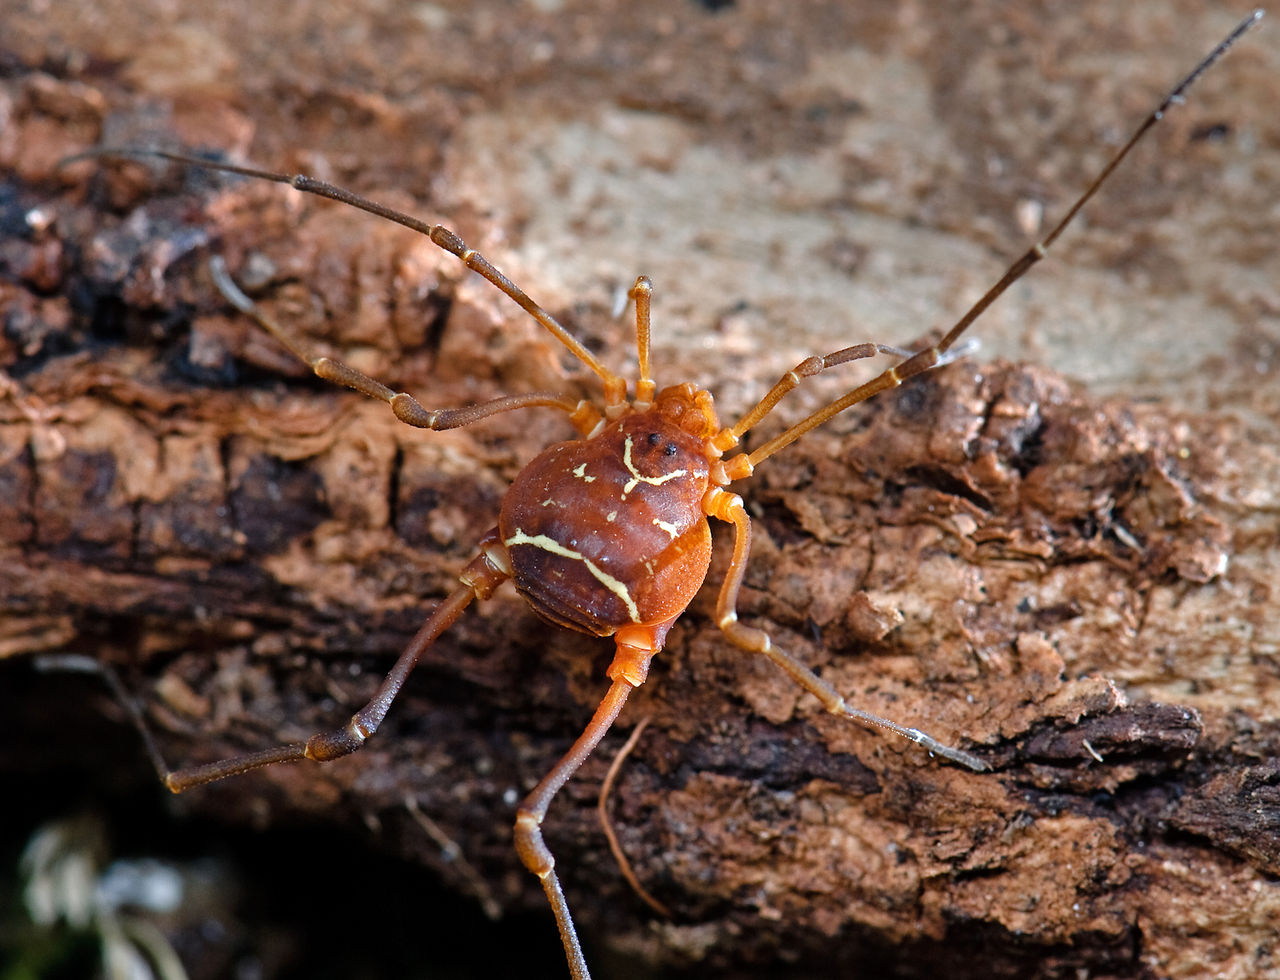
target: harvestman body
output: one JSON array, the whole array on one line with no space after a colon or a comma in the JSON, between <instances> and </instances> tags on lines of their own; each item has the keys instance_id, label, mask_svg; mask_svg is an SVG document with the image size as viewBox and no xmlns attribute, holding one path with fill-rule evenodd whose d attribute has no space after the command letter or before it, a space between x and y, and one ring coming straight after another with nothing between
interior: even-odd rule
<instances>
[{"instance_id":1,"label":"harvestman body","mask_svg":"<svg viewBox=\"0 0 1280 980\"><path fill-rule=\"evenodd\" d=\"M933 346L914 353L868 343L804 360L780 379L759 403L731 427L720 425L710 393L686 382L659 390L650 373L650 280L641 276L629 294L635 303L639 377L629 401L626 379L609 370L558 322L448 228L426 223L319 180L218 163L161 151L98 148L84 156L147 156L279 182L362 209L420 232L515 301L603 382L603 407L552 393L515 394L464 408L427 410L414 399L328 357L314 357L240 292L216 259L214 275L223 294L324 378L386 402L401 421L433 431L465 426L500 413L536 406L561 410L581 436L541 452L519 473L503 500L497 526L482 538L477 555L460 574L461 585L443 600L404 650L370 702L340 728L295 743L173 772L161 766L164 782L174 793L273 763L307 759L323 762L351 754L377 730L406 678L426 650L471 604L510 580L542 619L573 631L615 639L616 653L607 673L611 684L581 736L518 808L515 844L522 862L540 879L557 921L573 979L590 977L541 826L551 801L612 725L633 689L644 682L650 661L705 580L711 557L710 517L733 526L735 546L716 606L717 623L731 644L767 657L832 713L904 736L936 754L980 772L989 766L978 756L849 705L836 689L772 643L764 631L738 623L736 605L750 550L751 524L741 498L726 487L750 476L758 464L848 407L955 358L955 342L993 301L1038 261L1135 144L1210 66L1263 15L1257 10L1233 30L1151 113L1049 234L1014 262L994 286ZM878 354L900 355L902 361L793 425L750 453L727 454L802 380L840 364Z\"/></svg>"}]
</instances>

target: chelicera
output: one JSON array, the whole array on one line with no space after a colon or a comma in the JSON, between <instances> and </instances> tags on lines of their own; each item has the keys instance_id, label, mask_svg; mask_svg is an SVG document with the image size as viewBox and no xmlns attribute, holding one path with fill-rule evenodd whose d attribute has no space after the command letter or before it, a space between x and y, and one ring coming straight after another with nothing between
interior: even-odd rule
<instances>
[{"instance_id":1,"label":"chelicera","mask_svg":"<svg viewBox=\"0 0 1280 980\"><path fill-rule=\"evenodd\" d=\"M442 600L388 672L373 698L344 725L304 741L162 774L173 793L281 761L330 761L356 751L376 732L410 672L428 649L474 601L486 599L509 580L542 619L561 628L615 640L607 691L580 737L518 807L514 839L521 862L540 879L558 923L571 975L578 980L590 976L551 854L540 829L551 801L614 723L633 689L642 684L669 631L702 586L711 562L711 519L733 527L732 557L716 603L717 625L733 645L768 658L833 714L902 736L947 759L978 772L989 768L980 756L849 704L839 691L775 644L763 630L739 622L736 609L751 546L752 526L741 497L728 489L780 450L853 405L955 358L959 339L988 306L1040 259L1129 151L1202 74L1262 16L1259 10L1244 20L1153 110L1051 231L1016 260L996 283L935 344L914 352L868 342L804 360L782 376L763 398L732 426L721 425L710 392L686 382L659 389L650 368L651 282L642 275L633 286L638 375L631 398L626 378L613 372L527 294L449 229L410 216L315 178L209 161L178 153L131 149L98 149L92 156L147 156L281 183L367 211L421 233L509 296L602 383L602 404L546 392L504 396L472 406L431 410L342 362L312 354L238 289L218 259L213 262L215 280L224 295L310 366L316 375L387 403L398 419L414 427L436 430L467 426L501 413L536 407L562 412L580 437L543 450L521 470L504 497L496 526L484 536L454 591ZM743 436L769 415L783 398L805 380L844 363L883 354L900 361L746 453L738 449Z\"/></svg>"}]
</instances>

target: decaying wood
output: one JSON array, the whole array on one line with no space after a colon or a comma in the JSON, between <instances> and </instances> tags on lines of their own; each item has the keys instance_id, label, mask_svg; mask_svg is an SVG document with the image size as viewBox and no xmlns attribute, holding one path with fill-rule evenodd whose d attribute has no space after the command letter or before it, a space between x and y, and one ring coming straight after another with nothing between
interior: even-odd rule
<instances>
[{"instance_id":1,"label":"decaying wood","mask_svg":"<svg viewBox=\"0 0 1280 980\"><path fill-rule=\"evenodd\" d=\"M759 535L740 610L868 709L976 748L996 769L985 776L938 764L910 746L823 715L774 671L724 644L713 624L711 588L680 622L627 720L654 719L622 773L612 804L620 838L643 883L675 913L660 922L624 887L594 820L595 793L618 734L555 803L545 829L584 932L636 958L732 975L768 964L880 967L953 976L1259 976L1280 970L1272 940L1280 920L1276 607L1276 421L1274 283L1223 300L1241 329L1183 404L1094 395L1045 367L962 360L804 439L745 485ZM536 450L568 433L538 412L457 432L424 434L396 424L385 408L316 384L209 286L204 259L215 249L277 315L379 377L443 406L533 387L593 391L503 300L410 234L267 187L142 166L51 168L61 155L96 142L175 138L240 152L260 121L261 75L245 86L251 110L207 81L163 93L167 116L156 123L123 88L142 68L102 76L42 70L29 49L16 49L8 93L15 123L0 148L11 188L0 260L5 392L0 400L0 669L16 678L37 652L85 652L117 667L137 693L171 763L198 761L331 727L359 705L494 521L505 484ZM513 803L561 754L600 696L609 647L547 629L505 591L462 619L431 652L369 748L331 767L281 767L191 793L185 808L260 827L309 821L376 836L379 847L434 868L456 889L511 909L543 902L509 847ZM514 96L450 62L430 68L438 88L410 111L350 90L324 90L357 119L341 168L395 203L440 216L491 252L502 240L480 197L448 201L391 177L440 166L470 101L440 93L462 77L496 100ZM744 373L763 386L793 362L744 339L770 310L715 296L722 328L699 365L731 406ZM549 304L616 365L629 363L628 326L611 318L603 290L577 306L568 291ZM708 109L639 86L647 113L695 112L707 127L746 135L751 92ZM592 14L537 21L561 43L634 36ZM324 148L323 119L289 132L274 121L264 152ZM699 22L721 41L755 37L745 10ZM461 847L479 879L442 854L405 799ZM874 242L827 242L855 280ZM1120 248L1142 249L1148 226L1100 222ZM81 751L57 729L31 733L49 757ZM1204 391L1246 390L1226 411L1204 411ZM675 322L659 353L708 325ZM658 280L657 316L668 284L683 310L693 287ZM830 349L824 335L771 348ZM659 362L660 381L671 381L686 355ZM633 80L657 69L623 57ZM105 694L84 709L112 712ZM965 289L987 275L963 269Z\"/></svg>"}]
</instances>

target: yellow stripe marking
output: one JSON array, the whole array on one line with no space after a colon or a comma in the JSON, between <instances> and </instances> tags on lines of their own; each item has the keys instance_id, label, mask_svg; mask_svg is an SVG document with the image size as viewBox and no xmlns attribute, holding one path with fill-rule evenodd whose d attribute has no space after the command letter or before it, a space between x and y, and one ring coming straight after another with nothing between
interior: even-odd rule
<instances>
[{"instance_id":1,"label":"yellow stripe marking","mask_svg":"<svg viewBox=\"0 0 1280 980\"><path fill-rule=\"evenodd\" d=\"M679 531L677 525L663 521L657 518L653 518L652 524L667 532L673 541L677 538Z\"/></svg>"},{"instance_id":2,"label":"yellow stripe marking","mask_svg":"<svg viewBox=\"0 0 1280 980\"><path fill-rule=\"evenodd\" d=\"M503 543L509 548L520 544L536 547L559 556L581 561L593 577L617 596L626 606L632 622L639 623L640 619L638 609L626 586L580 553L565 547L546 535L529 535L517 528L515 533Z\"/></svg>"},{"instance_id":3,"label":"yellow stripe marking","mask_svg":"<svg viewBox=\"0 0 1280 980\"><path fill-rule=\"evenodd\" d=\"M659 477L645 477L636 469L631 456L633 441L629 435L625 440L624 457L624 464L633 477L624 487L622 491L623 499L641 482L655 486L659 486L668 481L686 475L687 470L683 469L676 470Z\"/></svg>"}]
</instances>

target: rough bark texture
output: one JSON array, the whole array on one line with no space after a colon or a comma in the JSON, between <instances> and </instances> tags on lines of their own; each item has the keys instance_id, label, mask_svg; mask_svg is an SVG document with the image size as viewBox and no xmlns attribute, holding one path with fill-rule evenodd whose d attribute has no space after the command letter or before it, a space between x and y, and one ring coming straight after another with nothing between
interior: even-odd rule
<instances>
[{"instance_id":1,"label":"rough bark texture","mask_svg":"<svg viewBox=\"0 0 1280 980\"><path fill-rule=\"evenodd\" d=\"M1232 17L1197 2L1052 6L744 3L317 5L103 3L89 12L26 4L5 15L0 96L0 382L0 700L39 748L6 739L0 762L34 796L83 762L108 774L131 744L89 745L70 716L115 710L91 685L31 684L32 654L72 650L115 665L138 695L171 763L210 759L335 726L360 704L472 551L520 464L565 430L537 411L439 435L406 429L381 406L319 384L211 289L205 262L214 252L299 335L437 406L543 387L594 395L592 380L490 287L410 232L279 188L165 167L54 163L95 143L187 146L328 177L457 229L619 368L632 362L630 325L609 315L614 295L642 271L654 277L658 380L707 384L730 419L802 356L867 339L904 345L957 316L1076 191L1170 83L1231 26ZM975 327L984 350L840 419L768 463L745 488L759 535L740 611L866 708L976 748L996 770L976 775L824 714L774 670L727 646L712 623L713 586L692 605L624 721L653 717L611 800L619 835L641 879L675 914L657 920L622 883L594 819L595 794L618 734L554 804L546 829L580 925L619 976L692 964L698 976L799 975L855 965L903 976L1280 976L1280 808L1277 553L1280 126L1277 25L1265 23L1172 114L1044 265ZM544 905L509 844L514 803L564 751L602 693L610 645L549 631L505 591L465 616L431 651L368 749L332 766L284 766L189 794L183 809L261 828L318 824L437 870L452 887L509 909ZM478 875L447 855L412 817L408 798L458 845ZM784 408L789 419L841 386L825 378ZM439 942L420 924L424 977Z\"/></svg>"}]
</instances>

